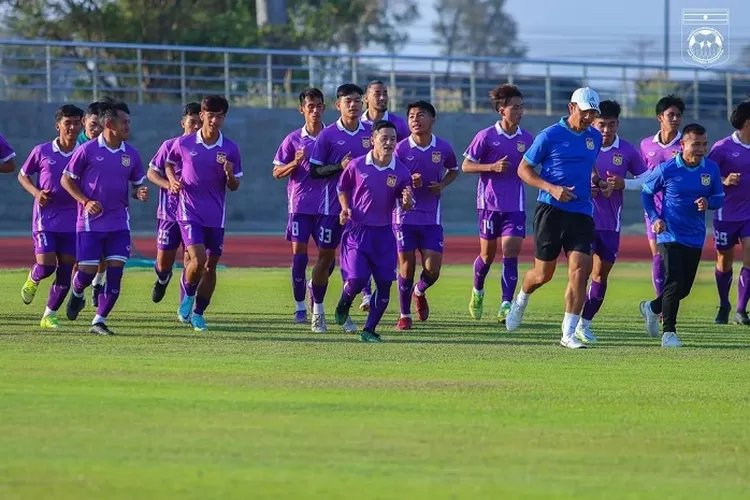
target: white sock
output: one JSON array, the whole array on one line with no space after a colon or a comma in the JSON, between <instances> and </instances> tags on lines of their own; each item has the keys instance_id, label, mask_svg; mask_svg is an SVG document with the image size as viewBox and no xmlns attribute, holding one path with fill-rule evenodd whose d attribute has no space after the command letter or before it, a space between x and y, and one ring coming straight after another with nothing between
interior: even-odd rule
<instances>
[{"instance_id":1,"label":"white sock","mask_svg":"<svg viewBox=\"0 0 750 500\"><path fill-rule=\"evenodd\" d=\"M43 317L45 317L50 316L55 314L55 311L52 310L48 307L46 307L45 310Z\"/></svg>"},{"instance_id":2,"label":"white sock","mask_svg":"<svg viewBox=\"0 0 750 500\"><path fill-rule=\"evenodd\" d=\"M165 280L157 279L158 283L162 285L169 283L171 276Z\"/></svg>"},{"instance_id":3,"label":"white sock","mask_svg":"<svg viewBox=\"0 0 750 500\"><path fill-rule=\"evenodd\" d=\"M92 325L94 325L98 323L106 323L106 318L103 317L97 314L98 315L95 315L92 321Z\"/></svg>"},{"instance_id":4,"label":"white sock","mask_svg":"<svg viewBox=\"0 0 750 500\"><path fill-rule=\"evenodd\" d=\"M566 337L570 337L574 335L576 326L579 320L579 315L574 314L566 312L564 316L563 325L563 335Z\"/></svg>"},{"instance_id":5,"label":"white sock","mask_svg":"<svg viewBox=\"0 0 750 500\"><path fill-rule=\"evenodd\" d=\"M418 286L415 286L414 289L414 294L417 296L421 296L425 294L423 292L419 290Z\"/></svg>"},{"instance_id":6,"label":"white sock","mask_svg":"<svg viewBox=\"0 0 750 500\"><path fill-rule=\"evenodd\" d=\"M475 288L473 288L473 293L476 295L483 296L484 294L484 290L478 290Z\"/></svg>"},{"instance_id":7,"label":"white sock","mask_svg":"<svg viewBox=\"0 0 750 500\"><path fill-rule=\"evenodd\" d=\"M76 297L78 298L82 298L84 295L84 293L83 292L79 293L74 290L72 290L72 294Z\"/></svg>"},{"instance_id":8,"label":"white sock","mask_svg":"<svg viewBox=\"0 0 750 500\"><path fill-rule=\"evenodd\" d=\"M362 302L369 302L371 299L372 295L370 294L363 294Z\"/></svg>"},{"instance_id":9,"label":"white sock","mask_svg":"<svg viewBox=\"0 0 750 500\"><path fill-rule=\"evenodd\" d=\"M403 318L407 318L411 319L411 314L401 314L400 317Z\"/></svg>"},{"instance_id":10,"label":"white sock","mask_svg":"<svg viewBox=\"0 0 750 500\"><path fill-rule=\"evenodd\" d=\"M105 271L100 273L96 273L92 283L95 286L102 285L104 282L106 275Z\"/></svg>"},{"instance_id":11,"label":"white sock","mask_svg":"<svg viewBox=\"0 0 750 500\"><path fill-rule=\"evenodd\" d=\"M313 306L313 314L323 314L324 312L324 307L322 303L314 303Z\"/></svg>"},{"instance_id":12,"label":"white sock","mask_svg":"<svg viewBox=\"0 0 750 500\"><path fill-rule=\"evenodd\" d=\"M296 311L306 311L307 308L306 307L305 301L299 301L297 302L296 303Z\"/></svg>"},{"instance_id":13,"label":"white sock","mask_svg":"<svg viewBox=\"0 0 750 500\"><path fill-rule=\"evenodd\" d=\"M516 298L516 302L519 306L524 307L527 305L530 297L530 294L525 293L523 290L520 290Z\"/></svg>"}]
</instances>

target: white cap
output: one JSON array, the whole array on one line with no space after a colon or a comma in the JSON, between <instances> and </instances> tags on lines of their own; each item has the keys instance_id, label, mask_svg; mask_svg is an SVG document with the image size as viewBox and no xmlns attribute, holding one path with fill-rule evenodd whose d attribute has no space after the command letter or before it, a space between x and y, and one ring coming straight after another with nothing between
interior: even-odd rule
<instances>
[{"instance_id":1,"label":"white cap","mask_svg":"<svg viewBox=\"0 0 750 500\"><path fill-rule=\"evenodd\" d=\"M594 109L599 112L600 99L598 93L589 87L584 87L576 90L572 95L570 102L577 104L579 108L583 111Z\"/></svg>"}]
</instances>

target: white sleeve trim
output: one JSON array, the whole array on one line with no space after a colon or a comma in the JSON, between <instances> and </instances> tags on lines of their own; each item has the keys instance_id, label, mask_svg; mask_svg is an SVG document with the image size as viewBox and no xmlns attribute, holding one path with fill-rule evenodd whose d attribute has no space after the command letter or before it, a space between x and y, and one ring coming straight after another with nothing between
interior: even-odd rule
<instances>
[{"instance_id":1,"label":"white sleeve trim","mask_svg":"<svg viewBox=\"0 0 750 500\"><path fill-rule=\"evenodd\" d=\"M164 170L161 168L152 163L150 163L149 166L149 168L157 172L158 173L163 175L164 174Z\"/></svg>"},{"instance_id":2,"label":"white sleeve trim","mask_svg":"<svg viewBox=\"0 0 750 500\"><path fill-rule=\"evenodd\" d=\"M278 166L282 166L287 165L281 161L275 160L273 161L273 165Z\"/></svg>"},{"instance_id":3,"label":"white sleeve trim","mask_svg":"<svg viewBox=\"0 0 750 500\"><path fill-rule=\"evenodd\" d=\"M63 174L68 176L74 179L79 179L79 176L78 176L67 170L66 169L63 173Z\"/></svg>"},{"instance_id":4,"label":"white sleeve trim","mask_svg":"<svg viewBox=\"0 0 750 500\"><path fill-rule=\"evenodd\" d=\"M244 173L242 172L238 172L240 173L234 174L235 179L236 178L240 178L243 177Z\"/></svg>"},{"instance_id":5,"label":"white sleeve trim","mask_svg":"<svg viewBox=\"0 0 750 500\"><path fill-rule=\"evenodd\" d=\"M467 153L469 152L465 152L463 155L463 157L475 163L479 163L477 162L479 161L472 156Z\"/></svg>"},{"instance_id":6,"label":"white sleeve trim","mask_svg":"<svg viewBox=\"0 0 750 500\"><path fill-rule=\"evenodd\" d=\"M325 164L321 161L316 159L312 159L312 158L308 161L312 164L319 165L323 165Z\"/></svg>"},{"instance_id":7,"label":"white sleeve trim","mask_svg":"<svg viewBox=\"0 0 750 500\"><path fill-rule=\"evenodd\" d=\"M144 183L144 182L146 178L145 176L140 179L140 180L132 182L133 185L135 186L139 186Z\"/></svg>"},{"instance_id":8,"label":"white sleeve trim","mask_svg":"<svg viewBox=\"0 0 750 500\"><path fill-rule=\"evenodd\" d=\"M16 153L14 152L4 158L0 159L0 162L4 163L13 158L16 156Z\"/></svg>"}]
</instances>

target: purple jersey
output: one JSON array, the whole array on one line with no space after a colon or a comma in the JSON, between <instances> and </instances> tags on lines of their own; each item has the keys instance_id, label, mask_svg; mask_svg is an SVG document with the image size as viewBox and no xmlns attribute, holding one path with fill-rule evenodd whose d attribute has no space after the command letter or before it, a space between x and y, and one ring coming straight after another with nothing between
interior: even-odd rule
<instances>
[{"instance_id":1,"label":"purple jersey","mask_svg":"<svg viewBox=\"0 0 750 500\"><path fill-rule=\"evenodd\" d=\"M726 177L732 173L740 173L740 184L731 186L724 186L725 200L722 208L714 212L714 220L736 222L750 220L750 146L741 142L736 132L729 136L722 139L714 144L708 156L719 165L721 176Z\"/></svg>"},{"instance_id":2,"label":"purple jersey","mask_svg":"<svg viewBox=\"0 0 750 500\"><path fill-rule=\"evenodd\" d=\"M399 204L394 211L393 222L397 224L409 224L424 225L441 224L441 206L440 195L431 193L429 187L432 182L441 182L445 170L458 170L457 161L451 145L433 134L431 142L426 148L419 147L410 136L397 144L394 155L400 162L408 168L411 174L417 173L421 175L422 187L414 189L414 197L419 200L419 204L409 211L403 211Z\"/></svg>"},{"instance_id":3,"label":"purple jersey","mask_svg":"<svg viewBox=\"0 0 750 500\"><path fill-rule=\"evenodd\" d=\"M386 111L382 119L393 123L396 128L397 141L401 141L410 136L410 131L406 121L398 116ZM361 115L361 121L371 127L373 122L373 121L369 119L367 110Z\"/></svg>"},{"instance_id":4,"label":"purple jersey","mask_svg":"<svg viewBox=\"0 0 750 500\"><path fill-rule=\"evenodd\" d=\"M517 173L518 167L524 154L533 142L533 136L519 127L513 135L505 134L499 123L478 132L465 152L464 157L475 163L486 164L494 163L506 156L510 164L509 170L503 173L493 172L480 172L477 190L477 209L505 212L525 212L525 198L524 185Z\"/></svg>"},{"instance_id":5,"label":"purple jersey","mask_svg":"<svg viewBox=\"0 0 750 500\"><path fill-rule=\"evenodd\" d=\"M239 147L220 133L217 141L212 145L206 145L199 130L195 133L178 138L172 146L167 158L168 162L174 164L175 170L180 169L182 188L179 193L177 215L177 220L181 222L191 222L206 227L223 228L225 223L226 199L226 185L227 179L223 165L225 160L232 163L235 177L242 177L242 167Z\"/></svg>"},{"instance_id":6,"label":"purple jersey","mask_svg":"<svg viewBox=\"0 0 750 500\"><path fill-rule=\"evenodd\" d=\"M117 149L110 149L104 141L104 137L100 135L98 139L89 141L81 145L76 149L63 173L76 180L84 196L99 203L102 207L102 212L97 215L89 215L82 204L78 204L78 212L76 228L77 232L112 232L130 229L128 208L130 195L129 183L141 185L146 177L140 155L134 147L124 141Z\"/></svg>"},{"instance_id":7,"label":"purple jersey","mask_svg":"<svg viewBox=\"0 0 750 500\"><path fill-rule=\"evenodd\" d=\"M360 226L392 226L392 213L396 205L400 203L402 191L412 183L410 171L394 156L389 165L385 167L378 167L373 163L372 152L366 155L356 158L351 161L340 177L337 187L337 192L348 192L350 196L351 221Z\"/></svg>"},{"instance_id":8,"label":"purple jersey","mask_svg":"<svg viewBox=\"0 0 750 500\"><path fill-rule=\"evenodd\" d=\"M288 164L294 160L296 152L300 150L304 151L304 156L297 168L294 169L289 177L287 186L288 208L288 213L311 214L318 214L323 184L321 180L311 178L310 174L311 168L309 161L316 139L307 132L306 128L302 127L287 135L277 150L273 163L282 166Z\"/></svg>"},{"instance_id":9,"label":"purple jersey","mask_svg":"<svg viewBox=\"0 0 750 500\"><path fill-rule=\"evenodd\" d=\"M640 152L643 160L649 170L653 170L656 166L673 158L681 151L680 138L681 140L681 132L678 132L674 139L669 144L662 144L660 141L660 131L654 136L649 136L644 138L640 144ZM661 202L663 194L660 192L655 195L655 202L657 211L661 212Z\"/></svg>"},{"instance_id":10,"label":"purple jersey","mask_svg":"<svg viewBox=\"0 0 750 500\"><path fill-rule=\"evenodd\" d=\"M51 142L38 145L33 149L21 169L21 175L28 177L36 174L38 175L35 185L39 190L48 190L50 198L46 206L42 207L35 201L33 205L32 231L69 232L76 232L77 204L75 200L61 185L62 175L76 149L68 153L61 152L57 138Z\"/></svg>"},{"instance_id":11,"label":"purple jersey","mask_svg":"<svg viewBox=\"0 0 750 500\"><path fill-rule=\"evenodd\" d=\"M0 165L8 161L16 156L16 154L12 147L9 144L1 134L0 137Z\"/></svg>"},{"instance_id":12,"label":"purple jersey","mask_svg":"<svg viewBox=\"0 0 750 500\"><path fill-rule=\"evenodd\" d=\"M357 130L352 132L344 128L343 124L340 119L333 124L323 129L314 144L309 163L316 165L329 165L338 163L348 154L352 159L366 155L371 148L371 125L360 122ZM337 173L321 180L321 195L319 201L318 213L324 215L339 215L341 208L338 200L336 187L341 174Z\"/></svg>"},{"instance_id":13,"label":"purple jersey","mask_svg":"<svg viewBox=\"0 0 750 500\"><path fill-rule=\"evenodd\" d=\"M157 219L164 220L172 222L176 221L177 206L179 197L160 187L159 194L159 200L157 212ZM163 176L167 177L164 169L170 149L179 136L168 139L162 143L157 152L150 162L149 167ZM175 175L179 175L179 167L175 165Z\"/></svg>"},{"instance_id":14,"label":"purple jersey","mask_svg":"<svg viewBox=\"0 0 750 500\"><path fill-rule=\"evenodd\" d=\"M616 136L612 145L608 147L601 147L596 163L598 175L605 180L609 173L625 178L629 172L634 178L647 170L638 150L630 143ZM609 197L598 195L593 198L595 227L599 231L621 231L621 213L623 206L623 190L614 190Z\"/></svg>"}]
</instances>

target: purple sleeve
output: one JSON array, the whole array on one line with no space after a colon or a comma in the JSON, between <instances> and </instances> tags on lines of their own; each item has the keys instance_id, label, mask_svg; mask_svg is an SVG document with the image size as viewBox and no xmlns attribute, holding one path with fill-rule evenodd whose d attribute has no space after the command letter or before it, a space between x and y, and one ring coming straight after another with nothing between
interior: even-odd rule
<instances>
[{"instance_id":1,"label":"purple sleeve","mask_svg":"<svg viewBox=\"0 0 750 500\"><path fill-rule=\"evenodd\" d=\"M708 155L708 158L714 161L718 165L721 176L724 177L728 176L732 172L729 172L730 168L724 160L724 148L721 147L721 145L714 145Z\"/></svg>"},{"instance_id":2,"label":"purple sleeve","mask_svg":"<svg viewBox=\"0 0 750 500\"><path fill-rule=\"evenodd\" d=\"M293 160L296 153L294 146L292 142L292 134L288 134L284 139L280 145L277 151L273 161L274 165L287 165Z\"/></svg>"},{"instance_id":3,"label":"purple sleeve","mask_svg":"<svg viewBox=\"0 0 750 500\"><path fill-rule=\"evenodd\" d=\"M243 176L242 163L241 154L238 146L235 145L234 152L232 160L233 166L233 173L236 178L240 178Z\"/></svg>"},{"instance_id":4,"label":"purple sleeve","mask_svg":"<svg viewBox=\"0 0 750 500\"><path fill-rule=\"evenodd\" d=\"M159 148L155 155L151 160L149 164L150 168L162 174L164 173L164 167L166 163L169 151L167 147L168 145L168 141L165 141Z\"/></svg>"},{"instance_id":5,"label":"purple sleeve","mask_svg":"<svg viewBox=\"0 0 750 500\"><path fill-rule=\"evenodd\" d=\"M8 143L5 138L0 135L0 163L4 163L8 161L12 158L16 156L16 154L12 147Z\"/></svg>"},{"instance_id":6,"label":"purple sleeve","mask_svg":"<svg viewBox=\"0 0 750 500\"><path fill-rule=\"evenodd\" d=\"M402 140L410 136L411 133L408 126L407 122L404 120L400 120L399 124L397 127L397 135L398 140Z\"/></svg>"},{"instance_id":7,"label":"purple sleeve","mask_svg":"<svg viewBox=\"0 0 750 500\"><path fill-rule=\"evenodd\" d=\"M481 132L475 136L465 152L464 157L476 163L480 163L484 155L484 134Z\"/></svg>"},{"instance_id":8,"label":"purple sleeve","mask_svg":"<svg viewBox=\"0 0 750 500\"><path fill-rule=\"evenodd\" d=\"M329 144L327 138L327 128L322 130L314 144L309 162L316 165L325 165L328 159L329 149Z\"/></svg>"},{"instance_id":9,"label":"purple sleeve","mask_svg":"<svg viewBox=\"0 0 750 500\"><path fill-rule=\"evenodd\" d=\"M648 170L646 165L643 160L639 152L633 147L631 150L628 165L628 171L635 177L639 176Z\"/></svg>"},{"instance_id":10,"label":"purple sleeve","mask_svg":"<svg viewBox=\"0 0 750 500\"><path fill-rule=\"evenodd\" d=\"M87 164L86 147L79 147L73 154L64 171L63 174L71 177L74 179L80 179L84 174Z\"/></svg>"},{"instance_id":11,"label":"purple sleeve","mask_svg":"<svg viewBox=\"0 0 750 500\"><path fill-rule=\"evenodd\" d=\"M349 192L353 190L355 185L356 168L354 168L354 165L348 165L347 167L340 176L337 185L337 193L344 192Z\"/></svg>"},{"instance_id":12,"label":"purple sleeve","mask_svg":"<svg viewBox=\"0 0 750 500\"><path fill-rule=\"evenodd\" d=\"M181 165L182 161L181 150L181 142L178 138L172 145L167 155L167 162L171 163L175 165Z\"/></svg>"},{"instance_id":13,"label":"purple sleeve","mask_svg":"<svg viewBox=\"0 0 750 500\"><path fill-rule=\"evenodd\" d=\"M132 155L133 159L133 167L132 165L129 181L135 185L139 185L143 183L145 179L146 175L143 165L142 160L139 153L134 150Z\"/></svg>"},{"instance_id":14,"label":"purple sleeve","mask_svg":"<svg viewBox=\"0 0 750 500\"><path fill-rule=\"evenodd\" d=\"M452 148L447 148L447 157L445 161L445 169L450 170L457 170L458 168L457 159L454 152Z\"/></svg>"},{"instance_id":15,"label":"purple sleeve","mask_svg":"<svg viewBox=\"0 0 750 500\"><path fill-rule=\"evenodd\" d=\"M40 162L39 159L41 147L37 145L31 152L22 167L21 170L22 175L27 176L27 177L39 173L39 166Z\"/></svg>"}]
</instances>

